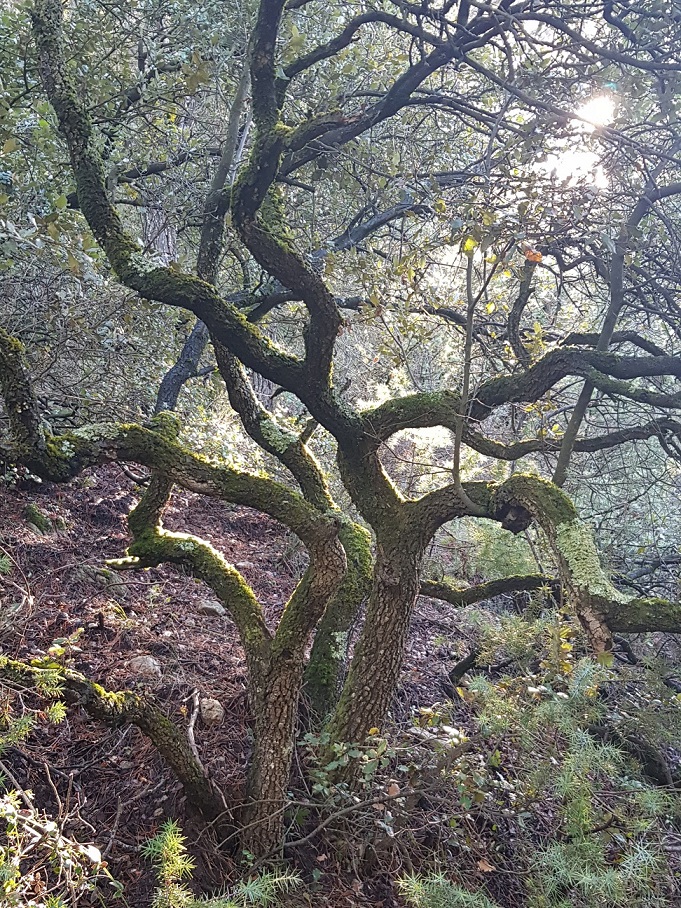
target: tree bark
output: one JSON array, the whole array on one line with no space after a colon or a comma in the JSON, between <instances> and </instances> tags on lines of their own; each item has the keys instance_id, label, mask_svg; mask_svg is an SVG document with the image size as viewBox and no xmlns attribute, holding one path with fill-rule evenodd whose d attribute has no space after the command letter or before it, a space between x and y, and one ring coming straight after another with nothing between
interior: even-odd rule
<instances>
[{"instance_id":1,"label":"tree bark","mask_svg":"<svg viewBox=\"0 0 681 908\"><path fill-rule=\"evenodd\" d=\"M406 534L387 542L378 541L373 586L368 604L364 628L356 649L344 688L330 725L332 740L357 743L363 742L372 727L380 727L384 721L397 687L412 610L420 590L419 571L423 553L422 545Z\"/></svg>"},{"instance_id":2,"label":"tree bark","mask_svg":"<svg viewBox=\"0 0 681 908\"><path fill-rule=\"evenodd\" d=\"M294 746L299 694L302 685L303 659L289 657L266 672L261 689L255 698L254 748L247 783L247 802L243 812L241 840L242 849L260 857L279 852L283 845L283 813L290 776Z\"/></svg>"}]
</instances>

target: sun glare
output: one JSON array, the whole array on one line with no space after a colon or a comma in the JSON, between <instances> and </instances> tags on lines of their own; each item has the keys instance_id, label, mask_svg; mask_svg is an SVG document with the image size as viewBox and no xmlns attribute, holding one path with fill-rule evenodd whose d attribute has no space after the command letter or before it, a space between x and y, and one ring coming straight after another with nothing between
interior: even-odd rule
<instances>
[{"instance_id":1,"label":"sun glare","mask_svg":"<svg viewBox=\"0 0 681 908\"><path fill-rule=\"evenodd\" d=\"M608 185L608 177L600 161L600 155L588 147L588 142L581 147L579 138L576 143L569 144L565 141L563 150L554 152L539 167L544 172L554 174L558 179L571 185L584 180L598 189L605 189ZM616 107L616 99L609 95L596 95L577 109L575 121L577 130L584 138L600 127L606 126L613 121Z\"/></svg>"},{"instance_id":2,"label":"sun glare","mask_svg":"<svg viewBox=\"0 0 681 908\"><path fill-rule=\"evenodd\" d=\"M613 97L606 95L601 95L592 98L577 110L577 115L583 120L588 131L592 131L599 127L606 126L613 121L616 103Z\"/></svg>"}]
</instances>

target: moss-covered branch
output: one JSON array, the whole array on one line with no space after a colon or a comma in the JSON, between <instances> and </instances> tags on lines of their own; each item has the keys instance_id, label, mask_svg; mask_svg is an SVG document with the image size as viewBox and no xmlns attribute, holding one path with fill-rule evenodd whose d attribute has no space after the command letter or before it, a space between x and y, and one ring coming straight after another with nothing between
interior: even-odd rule
<instances>
[{"instance_id":1,"label":"moss-covered branch","mask_svg":"<svg viewBox=\"0 0 681 908\"><path fill-rule=\"evenodd\" d=\"M39 409L24 362L24 352L22 344L0 327L0 389L5 403L13 438L18 450L25 453L45 451L45 439L41 426Z\"/></svg>"},{"instance_id":2,"label":"moss-covered branch","mask_svg":"<svg viewBox=\"0 0 681 908\"><path fill-rule=\"evenodd\" d=\"M224 823L225 809L222 800L193 754L186 735L163 711L150 693L139 694L128 690L111 692L72 669L44 661L28 664L0 656L0 680L10 684L33 688L41 686L41 676L48 676L50 688L58 683L66 698L82 706L91 717L113 727L128 724L135 725L150 739L184 788L189 802L206 820L214 821L220 817Z\"/></svg>"},{"instance_id":3,"label":"moss-covered branch","mask_svg":"<svg viewBox=\"0 0 681 908\"><path fill-rule=\"evenodd\" d=\"M531 574L506 577L466 587L459 587L447 582L422 580L420 590L422 595L445 601L456 607L462 607L486 600L502 594L536 590L543 588L550 588L554 582L551 578L538 574Z\"/></svg>"},{"instance_id":4,"label":"moss-covered branch","mask_svg":"<svg viewBox=\"0 0 681 908\"><path fill-rule=\"evenodd\" d=\"M277 382L297 392L305 387L302 364L295 358L280 350L255 328L236 307L229 305L211 285L196 277L161 266L142 252L141 248L125 230L117 211L107 195L105 173L96 132L86 107L82 101L67 66L63 49L63 5L60 0L36 0L33 12L33 30L38 49L41 79L67 144L76 184L79 206L93 233L122 282L146 298L191 311L207 325L213 335L220 337L242 360Z\"/></svg>"},{"instance_id":5,"label":"moss-covered branch","mask_svg":"<svg viewBox=\"0 0 681 908\"><path fill-rule=\"evenodd\" d=\"M508 403L536 401L560 381L569 376L583 376L604 385L603 390L616 395L621 394L643 402L659 406L680 407L679 395L635 389L625 382L635 378L668 376L681 377L681 358L673 356L622 356L611 353L571 348L561 348L549 352L521 375L502 375L483 382L471 404L471 420L484 420L497 408ZM378 444L402 429L428 427L439 425L455 429L460 396L453 390L415 394L389 401L363 413L362 417L367 433Z\"/></svg>"},{"instance_id":6,"label":"moss-covered branch","mask_svg":"<svg viewBox=\"0 0 681 908\"><path fill-rule=\"evenodd\" d=\"M275 181L284 154L293 133L281 120L281 105L283 92L276 77L276 43L280 20L284 5L283 0L261 0L252 40L250 60L254 118L256 133L249 161L237 180L232 193L231 206L235 224L243 241L258 263L281 283L299 296L309 312L310 322L305 332L305 368L307 379L307 397L331 388L331 366L335 342L341 323L341 317L333 295L322 278L293 247L291 234L287 227L280 191Z\"/></svg>"},{"instance_id":7,"label":"moss-covered branch","mask_svg":"<svg viewBox=\"0 0 681 908\"><path fill-rule=\"evenodd\" d=\"M187 567L193 576L205 582L231 615L238 629L251 671L257 671L264 652L271 639L260 605L253 592L241 575L222 555L207 542L192 535L167 531L162 526L161 518L172 488L172 481L159 472L154 472L149 484L137 506L130 513L127 522L133 538L126 558L109 562L111 566L120 570L155 566L165 563L181 564Z\"/></svg>"},{"instance_id":8,"label":"moss-covered branch","mask_svg":"<svg viewBox=\"0 0 681 908\"><path fill-rule=\"evenodd\" d=\"M368 595L371 585L373 562L370 535L364 528L346 518L341 525L339 537L345 551L347 560L346 574L343 582L329 603L317 628L305 676L305 689L314 714L320 721L325 719L335 704L339 691L340 678L345 665L348 636L362 603Z\"/></svg>"},{"instance_id":9,"label":"moss-covered branch","mask_svg":"<svg viewBox=\"0 0 681 908\"><path fill-rule=\"evenodd\" d=\"M271 454L287 467L298 483L306 500L319 509L326 510L334 507L322 469L299 436L281 426L262 405L255 394L242 365L230 351L219 343L214 345L218 366L225 383L231 404L240 417L245 429L258 445Z\"/></svg>"},{"instance_id":10,"label":"moss-covered branch","mask_svg":"<svg viewBox=\"0 0 681 908\"><path fill-rule=\"evenodd\" d=\"M511 511L524 511L536 521L544 531L554 551L562 585L568 592L576 612L588 634L592 645L597 652L611 648L611 631L681 631L681 608L678 603L655 599L635 599L618 591L613 585L602 567L591 530L580 520L574 504L564 492L552 483L535 476L517 473L498 487L494 497L495 516L504 523Z\"/></svg>"},{"instance_id":11,"label":"moss-covered branch","mask_svg":"<svg viewBox=\"0 0 681 908\"><path fill-rule=\"evenodd\" d=\"M318 534L335 523L333 519L308 503L302 496L271 480L213 463L183 447L178 441L176 417L162 412L146 427L133 424L120 424L87 426L66 434L57 436L46 435L39 431L39 417L29 381L20 359L21 348L0 338L0 350L11 350L13 371L2 371L2 391L8 390L10 395L4 398L10 414L15 446L11 454L15 462L24 464L42 478L57 482L67 481L80 473L85 467L112 460L136 462L159 472L185 489L258 509L285 524L305 542L314 542ZM25 421L23 415L28 412L30 418Z\"/></svg>"}]
</instances>

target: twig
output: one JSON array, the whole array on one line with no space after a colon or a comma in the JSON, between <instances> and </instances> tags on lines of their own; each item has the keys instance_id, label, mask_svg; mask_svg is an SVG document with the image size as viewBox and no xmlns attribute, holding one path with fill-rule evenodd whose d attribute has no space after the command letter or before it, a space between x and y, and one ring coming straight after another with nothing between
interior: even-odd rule
<instances>
[{"instance_id":1,"label":"twig","mask_svg":"<svg viewBox=\"0 0 681 908\"><path fill-rule=\"evenodd\" d=\"M117 809L108 843L102 853L102 858L106 858L111 851L121 816L123 807L123 803L119 796Z\"/></svg>"},{"instance_id":2,"label":"twig","mask_svg":"<svg viewBox=\"0 0 681 908\"><path fill-rule=\"evenodd\" d=\"M42 766L47 777L48 782L53 793L54 794L57 807L57 815L62 818L63 812L63 804L60 796L51 776L47 762L42 762Z\"/></svg>"},{"instance_id":3,"label":"twig","mask_svg":"<svg viewBox=\"0 0 681 908\"><path fill-rule=\"evenodd\" d=\"M0 770L10 781L21 797L24 802L29 809L33 810L33 805L31 800L26 792L12 773L2 761L0 761Z\"/></svg>"},{"instance_id":4,"label":"twig","mask_svg":"<svg viewBox=\"0 0 681 908\"><path fill-rule=\"evenodd\" d=\"M191 751L203 773L205 774L205 769L201 761L197 745L195 739L194 730L200 707L199 696L198 689L194 688L187 700L191 699L192 705L192 709L187 730L187 735Z\"/></svg>"}]
</instances>

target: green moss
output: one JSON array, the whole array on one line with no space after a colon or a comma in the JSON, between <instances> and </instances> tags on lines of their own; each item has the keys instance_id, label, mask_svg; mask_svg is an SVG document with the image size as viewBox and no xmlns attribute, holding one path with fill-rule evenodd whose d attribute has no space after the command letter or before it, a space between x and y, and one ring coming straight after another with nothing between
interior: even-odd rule
<instances>
[{"instance_id":1,"label":"green moss","mask_svg":"<svg viewBox=\"0 0 681 908\"><path fill-rule=\"evenodd\" d=\"M607 611L607 620L610 627L615 631L626 633L642 633L656 631L671 633L681 633L681 602L675 602L655 597L647 598L631 598L623 604L619 603L612 604Z\"/></svg>"},{"instance_id":2,"label":"green moss","mask_svg":"<svg viewBox=\"0 0 681 908\"><path fill-rule=\"evenodd\" d=\"M555 529L555 542L558 552L565 562L574 585L588 592L592 598L609 602L627 602L631 597L617 591L611 583L603 570L592 534L588 528L577 519L560 523Z\"/></svg>"},{"instance_id":3,"label":"green moss","mask_svg":"<svg viewBox=\"0 0 681 908\"><path fill-rule=\"evenodd\" d=\"M521 506L528 510L540 524L547 523L555 528L562 523L578 519L577 510L569 497L559 488L549 481L532 474L516 473L499 486L495 496L497 509L505 505Z\"/></svg>"},{"instance_id":4,"label":"green moss","mask_svg":"<svg viewBox=\"0 0 681 908\"><path fill-rule=\"evenodd\" d=\"M152 430L156 432L169 441L176 441L179 437L182 427L182 423L180 417L175 413L171 411L162 411L154 416L150 421L149 426Z\"/></svg>"},{"instance_id":5,"label":"green moss","mask_svg":"<svg viewBox=\"0 0 681 908\"><path fill-rule=\"evenodd\" d=\"M413 394L387 401L377 407L365 410L360 414L367 432L376 436L377 441L384 440L396 432L404 428L421 428L439 425L452 428L455 424L460 402L460 395L456 392L445 390L443 391Z\"/></svg>"},{"instance_id":6,"label":"green moss","mask_svg":"<svg viewBox=\"0 0 681 908\"><path fill-rule=\"evenodd\" d=\"M327 716L336 701L340 677L343 670L348 632L354 621L361 605L369 592L372 579L373 559L371 549L371 537L367 530L346 519L341 526L339 537L347 556L347 571L340 588L327 607L318 627L305 676L306 691L313 711L321 722Z\"/></svg>"},{"instance_id":7,"label":"green moss","mask_svg":"<svg viewBox=\"0 0 681 908\"><path fill-rule=\"evenodd\" d=\"M22 512L25 519L43 533L47 534L53 532L53 525L51 520L33 503L29 503L25 507Z\"/></svg>"}]
</instances>

